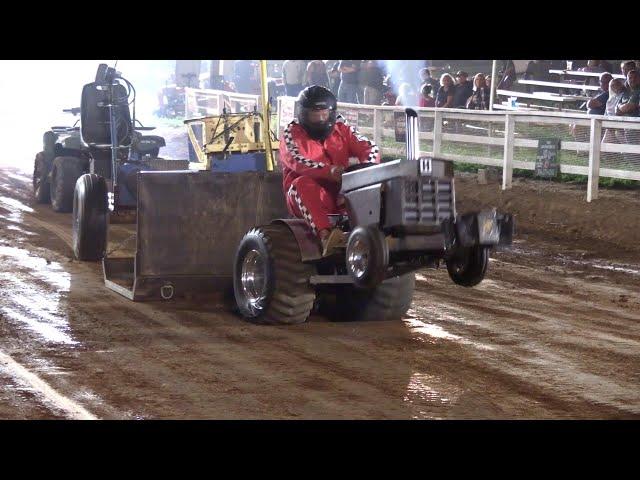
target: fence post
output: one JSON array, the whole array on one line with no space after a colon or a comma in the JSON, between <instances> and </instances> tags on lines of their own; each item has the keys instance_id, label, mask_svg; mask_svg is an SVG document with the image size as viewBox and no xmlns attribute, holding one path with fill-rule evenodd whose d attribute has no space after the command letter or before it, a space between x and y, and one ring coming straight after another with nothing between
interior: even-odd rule
<instances>
[{"instance_id":1,"label":"fence post","mask_svg":"<svg viewBox=\"0 0 640 480\"><path fill-rule=\"evenodd\" d=\"M438 157L441 153L441 144L442 126L443 120L441 111L437 110L434 113L433 141L433 157Z\"/></svg>"},{"instance_id":2,"label":"fence post","mask_svg":"<svg viewBox=\"0 0 640 480\"><path fill-rule=\"evenodd\" d=\"M383 117L383 111L379 110L374 107L373 110L373 139L374 143L380 147L382 142Z\"/></svg>"},{"instance_id":3,"label":"fence post","mask_svg":"<svg viewBox=\"0 0 640 480\"><path fill-rule=\"evenodd\" d=\"M514 138L515 122L513 114L506 113L505 116L504 150L503 175L502 190L510 189L512 186L513 162L514 146Z\"/></svg>"},{"instance_id":4,"label":"fence post","mask_svg":"<svg viewBox=\"0 0 640 480\"><path fill-rule=\"evenodd\" d=\"M602 125L601 120L592 118L590 128L589 166L588 177L587 202L591 202L593 200L598 198L598 191L599 177L602 129Z\"/></svg>"}]
</instances>

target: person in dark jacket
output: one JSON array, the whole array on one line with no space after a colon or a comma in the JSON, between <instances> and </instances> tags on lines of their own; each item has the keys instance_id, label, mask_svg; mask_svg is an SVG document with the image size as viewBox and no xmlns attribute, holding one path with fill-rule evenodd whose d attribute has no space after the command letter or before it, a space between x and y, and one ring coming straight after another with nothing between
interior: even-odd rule
<instances>
[{"instance_id":1,"label":"person in dark jacket","mask_svg":"<svg viewBox=\"0 0 640 480\"><path fill-rule=\"evenodd\" d=\"M453 107L456 108L466 108L466 103L468 99L473 93L473 84L468 79L468 74L464 71L458 71L456 75L456 89L454 94Z\"/></svg>"}]
</instances>

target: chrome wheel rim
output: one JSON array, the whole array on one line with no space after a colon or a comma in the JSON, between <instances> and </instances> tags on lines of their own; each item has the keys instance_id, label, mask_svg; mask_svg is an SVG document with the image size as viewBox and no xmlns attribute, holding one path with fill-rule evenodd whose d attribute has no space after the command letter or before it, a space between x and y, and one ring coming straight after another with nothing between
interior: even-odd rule
<instances>
[{"instance_id":1,"label":"chrome wheel rim","mask_svg":"<svg viewBox=\"0 0 640 480\"><path fill-rule=\"evenodd\" d=\"M257 250L253 249L247 253L243 261L241 273L241 283L244 294L248 301L248 303L254 307L259 307L265 298L266 294L266 276L265 272L266 268L263 256Z\"/></svg>"},{"instance_id":2,"label":"chrome wheel rim","mask_svg":"<svg viewBox=\"0 0 640 480\"><path fill-rule=\"evenodd\" d=\"M348 261L349 267L354 276L359 279L364 277L367 271L369 263L369 250L365 242L359 239L356 239L348 255Z\"/></svg>"}]
</instances>

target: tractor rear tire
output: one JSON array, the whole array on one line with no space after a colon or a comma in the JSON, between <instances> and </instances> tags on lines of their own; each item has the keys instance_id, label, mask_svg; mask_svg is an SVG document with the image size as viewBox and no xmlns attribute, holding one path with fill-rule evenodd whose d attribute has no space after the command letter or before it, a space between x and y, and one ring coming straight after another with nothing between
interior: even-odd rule
<instances>
[{"instance_id":1,"label":"tractor rear tire","mask_svg":"<svg viewBox=\"0 0 640 480\"><path fill-rule=\"evenodd\" d=\"M57 212L67 213L72 211L75 186L77 179L85 172L83 159L75 157L56 157L53 162L52 168L50 194L52 209Z\"/></svg>"},{"instance_id":2,"label":"tractor rear tire","mask_svg":"<svg viewBox=\"0 0 640 480\"><path fill-rule=\"evenodd\" d=\"M108 206L108 191L105 179L95 174L84 174L77 181L74 193L73 204L73 221L72 225L73 235L73 249L76 259L84 261L96 261L103 258L106 250L107 240Z\"/></svg>"},{"instance_id":3,"label":"tractor rear tire","mask_svg":"<svg viewBox=\"0 0 640 480\"><path fill-rule=\"evenodd\" d=\"M50 202L50 189L49 170L46 159L45 152L40 152L35 156L33 179L33 190L35 199L37 203L44 204Z\"/></svg>"},{"instance_id":4,"label":"tractor rear tire","mask_svg":"<svg viewBox=\"0 0 640 480\"><path fill-rule=\"evenodd\" d=\"M272 224L254 228L247 233L240 242L235 258L233 279L236 304L241 315L249 321L262 324L297 324L305 322L313 309L316 293L309 281L315 270L313 266L302 262L298 244L293 234L287 226L282 224Z\"/></svg>"},{"instance_id":5,"label":"tractor rear tire","mask_svg":"<svg viewBox=\"0 0 640 480\"><path fill-rule=\"evenodd\" d=\"M411 306L415 285L415 275L414 272L387 279L371 290L363 290L354 286L343 288L337 291L334 298L327 297L336 302L331 306L330 301L325 304L324 313L333 319L340 321L365 321L388 320L400 320Z\"/></svg>"}]
</instances>

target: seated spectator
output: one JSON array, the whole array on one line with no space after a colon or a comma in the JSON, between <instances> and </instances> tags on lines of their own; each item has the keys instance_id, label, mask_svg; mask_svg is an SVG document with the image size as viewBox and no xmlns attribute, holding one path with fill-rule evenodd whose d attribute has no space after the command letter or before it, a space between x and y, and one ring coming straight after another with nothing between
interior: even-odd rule
<instances>
[{"instance_id":1,"label":"seated spectator","mask_svg":"<svg viewBox=\"0 0 640 480\"><path fill-rule=\"evenodd\" d=\"M466 103L468 99L473 93L473 86L472 82L468 80L468 74L463 71L458 71L456 75L456 79L457 83L456 88L454 95L454 108L466 108Z\"/></svg>"},{"instance_id":2,"label":"seated spectator","mask_svg":"<svg viewBox=\"0 0 640 480\"><path fill-rule=\"evenodd\" d=\"M614 71L613 66L609 61L605 60L600 60L600 65L602 68L604 73L605 72L612 72Z\"/></svg>"},{"instance_id":3,"label":"seated spectator","mask_svg":"<svg viewBox=\"0 0 640 480\"><path fill-rule=\"evenodd\" d=\"M551 80L549 71L550 67L550 62L545 60L533 60L527 64L527 68L524 75L524 79L528 80L549 81ZM543 91L552 92L556 90L553 87L535 86L536 91ZM531 85L527 85L528 94L533 90Z\"/></svg>"},{"instance_id":4,"label":"seated spectator","mask_svg":"<svg viewBox=\"0 0 640 480\"><path fill-rule=\"evenodd\" d=\"M588 101L586 105L588 110L589 115L605 115L606 104L609 97L609 84L613 77L610 73L606 72L601 74L599 78L600 88L595 96Z\"/></svg>"},{"instance_id":5,"label":"seated spectator","mask_svg":"<svg viewBox=\"0 0 640 480\"><path fill-rule=\"evenodd\" d=\"M570 70L575 71L579 71L583 68L587 66L587 61L582 59L578 59L580 60L568 60L566 61L571 63L571 66ZM569 69L568 66L567 64L567 69Z\"/></svg>"},{"instance_id":6,"label":"seated spectator","mask_svg":"<svg viewBox=\"0 0 640 480\"><path fill-rule=\"evenodd\" d=\"M432 92L435 96L439 88L439 83L436 79L432 78L430 70L428 68L424 68L419 71L420 79L420 85L429 84L432 88Z\"/></svg>"},{"instance_id":7,"label":"seated spectator","mask_svg":"<svg viewBox=\"0 0 640 480\"><path fill-rule=\"evenodd\" d=\"M431 96L432 88L431 84L426 83L422 85L420 90L419 107L435 107L435 99Z\"/></svg>"},{"instance_id":8,"label":"seated spectator","mask_svg":"<svg viewBox=\"0 0 640 480\"><path fill-rule=\"evenodd\" d=\"M602 65L600 60L588 60L586 66L580 69L580 71L587 72L592 72L599 73L604 72Z\"/></svg>"},{"instance_id":9,"label":"seated spectator","mask_svg":"<svg viewBox=\"0 0 640 480\"><path fill-rule=\"evenodd\" d=\"M467 109L480 110L488 110L490 102L490 87L486 87L486 81L484 73L479 73L474 76L473 85L473 93L468 99L465 105Z\"/></svg>"},{"instance_id":10,"label":"seated spectator","mask_svg":"<svg viewBox=\"0 0 640 480\"><path fill-rule=\"evenodd\" d=\"M602 73L606 71L602 66L600 60L588 60L587 65L579 70L585 72L598 73ZM595 77L587 77L584 82L585 85L597 85Z\"/></svg>"},{"instance_id":11,"label":"seated spectator","mask_svg":"<svg viewBox=\"0 0 640 480\"><path fill-rule=\"evenodd\" d=\"M440 81L440 87L436 96L436 107L441 108L453 108L455 89L456 91L455 81L452 75L446 73L441 76Z\"/></svg>"},{"instance_id":12,"label":"seated spectator","mask_svg":"<svg viewBox=\"0 0 640 480\"><path fill-rule=\"evenodd\" d=\"M407 106L409 107L414 106L418 106L418 100L417 96L412 87L408 82L405 82L400 85L399 90L399 94L394 105L399 106Z\"/></svg>"}]
</instances>

